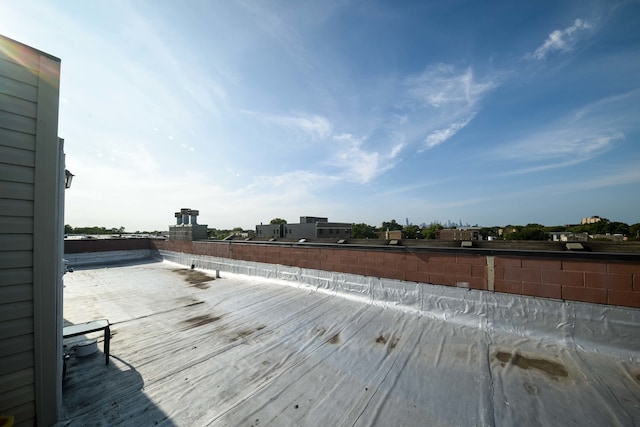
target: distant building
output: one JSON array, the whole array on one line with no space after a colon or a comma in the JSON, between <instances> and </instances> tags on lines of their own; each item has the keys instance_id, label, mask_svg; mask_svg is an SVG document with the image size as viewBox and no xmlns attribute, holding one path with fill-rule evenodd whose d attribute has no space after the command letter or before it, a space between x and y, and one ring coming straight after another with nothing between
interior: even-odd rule
<instances>
[{"instance_id":1,"label":"distant building","mask_svg":"<svg viewBox=\"0 0 640 427\"><path fill-rule=\"evenodd\" d=\"M300 222L301 224L310 223L318 223L316 222L323 223L327 223L329 218L323 217L305 216L301 216L300 218Z\"/></svg>"},{"instance_id":2,"label":"distant building","mask_svg":"<svg viewBox=\"0 0 640 427\"><path fill-rule=\"evenodd\" d=\"M561 231L553 231L548 233L550 240L554 241L565 242L584 242L589 240L589 234L585 232L581 233L577 233Z\"/></svg>"},{"instance_id":3,"label":"distant building","mask_svg":"<svg viewBox=\"0 0 640 427\"><path fill-rule=\"evenodd\" d=\"M468 228L448 229L443 229L436 231L436 235L437 239L441 240L454 241L460 241L481 240L482 238L480 234L481 227L466 227Z\"/></svg>"},{"instance_id":4,"label":"distant building","mask_svg":"<svg viewBox=\"0 0 640 427\"><path fill-rule=\"evenodd\" d=\"M608 233L604 234L596 234L590 237L593 239L598 240L609 240L619 242L628 240L627 239L627 237L622 234L613 234Z\"/></svg>"},{"instance_id":5,"label":"distant building","mask_svg":"<svg viewBox=\"0 0 640 427\"><path fill-rule=\"evenodd\" d=\"M518 231L516 228L508 226L510 227L506 228L499 228L498 231L498 236L501 237L504 235L517 232Z\"/></svg>"},{"instance_id":6,"label":"distant building","mask_svg":"<svg viewBox=\"0 0 640 427\"><path fill-rule=\"evenodd\" d=\"M598 216L592 216L590 217L581 219L581 225L589 224L593 224L602 221L602 220L603 219Z\"/></svg>"},{"instance_id":7,"label":"distant building","mask_svg":"<svg viewBox=\"0 0 640 427\"><path fill-rule=\"evenodd\" d=\"M276 238L296 240L309 238L310 239L346 239L351 237L352 229L352 223L329 222L327 217L302 216L299 223L281 224L256 225L256 238Z\"/></svg>"},{"instance_id":8,"label":"distant building","mask_svg":"<svg viewBox=\"0 0 640 427\"><path fill-rule=\"evenodd\" d=\"M391 240L401 240L403 237L403 231L401 230L387 230L385 231L377 232L377 237L378 239Z\"/></svg>"}]
</instances>

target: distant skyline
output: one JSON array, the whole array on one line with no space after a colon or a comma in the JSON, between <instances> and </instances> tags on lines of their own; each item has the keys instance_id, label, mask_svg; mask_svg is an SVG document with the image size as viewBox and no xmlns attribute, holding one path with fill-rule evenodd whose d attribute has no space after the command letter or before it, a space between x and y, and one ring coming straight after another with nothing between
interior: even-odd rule
<instances>
[{"instance_id":1,"label":"distant skyline","mask_svg":"<svg viewBox=\"0 0 640 427\"><path fill-rule=\"evenodd\" d=\"M124 227L128 230L164 230L174 222L174 212L186 206L200 211L199 222L219 229L250 228L279 216L292 223L306 215L329 217L329 221L376 224L393 219L401 223L459 222L486 226L535 223L557 225L577 222L591 214L631 224L640 220L640 1L399 1L188 1L57 1L3 0L0 4L0 33L62 59L59 134L65 141L67 168L76 175L72 188L66 191L65 223L75 226Z\"/></svg>"}]
</instances>

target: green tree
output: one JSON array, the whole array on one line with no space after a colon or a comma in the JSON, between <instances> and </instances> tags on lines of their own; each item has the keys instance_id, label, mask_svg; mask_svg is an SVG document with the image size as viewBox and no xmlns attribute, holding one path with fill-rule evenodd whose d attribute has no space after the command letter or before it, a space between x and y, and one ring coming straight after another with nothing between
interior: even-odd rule
<instances>
[{"instance_id":1,"label":"green tree","mask_svg":"<svg viewBox=\"0 0 640 427\"><path fill-rule=\"evenodd\" d=\"M285 219L279 218L275 218L270 221L270 224L287 224L287 221Z\"/></svg>"},{"instance_id":2,"label":"green tree","mask_svg":"<svg viewBox=\"0 0 640 427\"><path fill-rule=\"evenodd\" d=\"M493 226L495 227L484 227L480 229L480 234L486 239L487 237L498 238L499 236L499 227Z\"/></svg>"},{"instance_id":3,"label":"green tree","mask_svg":"<svg viewBox=\"0 0 640 427\"><path fill-rule=\"evenodd\" d=\"M425 237L421 234L419 226L415 225L410 225L403 228L403 232L404 238L411 239L422 239Z\"/></svg>"},{"instance_id":4,"label":"green tree","mask_svg":"<svg viewBox=\"0 0 640 427\"><path fill-rule=\"evenodd\" d=\"M427 227L422 228L421 233L424 239L430 239L432 240L437 238L437 231L438 231L444 228L441 224L436 223L432 223Z\"/></svg>"},{"instance_id":5,"label":"green tree","mask_svg":"<svg viewBox=\"0 0 640 427\"><path fill-rule=\"evenodd\" d=\"M402 230L403 228L402 224L397 223L395 219L390 220L392 221L388 221L382 222L380 229L380 231L385 231L390 230L388 231L398 230Z\"/></svg>"},{"instance_id":6,"label":"green tree","mask_svg":"<svg viewBox=\"0 0 640 427\"><path fill-rule=\"evenodd\" d=\"M620 222L610 222L608 225L608 232L612 234L621 234L627 236L630 234L630 228L628 224Z\"/></svg>"},{"instance_id":7,"label":"green tree","mask_svg":"<svg viewBox=\"0 0 640 427\"><path fill-rule=\"evenodd\" d=\"M364 223L360 223L358 224L352 224L352 238L377 238L375 227Z\"/></svg>"},{"instance_id":8,"label":"green tree","mask_svg":"<svg viewBox=\"0 0 640 427\"><path fill-rule=\"evenodd\" d=\"M544 229L544 226L537 224L527 224L527 226L509 226L505 234L505 240L548 240L548 236Z\"/></svg>"},{"instance_id":9,"label":"green tree","mask_svg":"<svg viewBox=\"0 0 640 427\"><path fill-rule=\"evenodd\" d=\"M219 240L222 238L220 237L223 233L223 230L219 230L215 228L212 228L208 229L208 237L212 239L216 239Z\"/></svg>"},{"instance_id":10,"label":"green tree","mask_svg":"<svg viewBox=\"0 0 640 427\"><path fill-rule=\"evenodd\" d=\"M64 234L73 234L74 232L74 230L72 226L67 224L65 224L64 229Z\"/></svg>"},{"instance_id":11,"label":"green tree","mask_svg":"<svg viewBox=\"0 0 640 427\"><path fill-rule=\"evenodd\" d=\"M640 223L635 223L629 227L629 239L636 240L640 240Z\"/></svg>"},{"instance_id":12,"label":"green tree","mask_svg":"<svg viewBox=\"0 0 640 427\"><path fill-rule=\"evenodd\" d=\"M603 234L622 234L628 236L633 234L629 225L623 222L611 221L603 217L600 221L592 224L582 224L577 226L571 227L567 230L576 233L581 233L585 232L591 235Z\"/></svg>"}]
</instances>

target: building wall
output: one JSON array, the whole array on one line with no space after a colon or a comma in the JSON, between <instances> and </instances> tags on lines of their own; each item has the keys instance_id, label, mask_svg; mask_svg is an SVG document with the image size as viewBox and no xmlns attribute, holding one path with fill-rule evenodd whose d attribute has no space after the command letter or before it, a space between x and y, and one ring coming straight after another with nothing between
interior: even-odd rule
<instances>
[{"instance_id":1,"label":"building wall","mask_svg":"<svg viewBox=\"0 0 640 427\"><path fill-rule=\"evenodd\" d=\"M441 240L451 240L455 241L468 240L478 240L480 237L479 230L475 229L443 229L437 231L438 238Z\"/></svg>"},{"instance_id":2,"label":"building wall","mask_svg":"<svg viewBox=\"0 0 640 427\"><path fill-rule=\"evenodd\" d=\"M623 260L614 254L607 257L593 257L588 254L561 254L549 252L548 256L542 256L539 251L505 251L505 255L500 255L495 251L486 251L486 255L478 252L465 254L463 250L432 249L427 251L408 247L355 247L348 245L321 246L293 244L260 244L245 242L177 242L153 240L156 249L241 260L284 265L439 285L461 287L520 295L632 307L640 307L640 262L636 260Z\"/></svg>"},{"instance_id":3,"label":"building wall","mask_svg":"<svg viewBox=\"0 0 640 427\"><path fill-rule=\"evenodd\" d=\"M61 396L62 311L61 306L63 180L64 163L62 144L57 135L60 60L9 39L0 36L0 413L15 415L16 425L29 424L51 425L56 422Z\"/></svg>"},{"instance_id":4,"label":"building wall","mask_svg":"<svg viewBox=\"0 0 640 427\"><path fill-rule=\"evenodd\" d=\"M352 225L347 223L340 223L329 222L325 223L317 223L316 236L317 238L330 239L347 239L351 237Z\"/></svg>"},{"instance_id":5,"label":"building wall","mask_svg":"<svg viewBox=\"0 0 640 427\"><path fill-rule=\"evenodd\" d=\"M284 230L283 231L284 224L269 224L267 225L256 225L256 236L260 238L282 238Z\"/></svg>"},{"instance_id":6,"label":"building wall","mask_svg":"<svg viewBox=\"0 0 640 427\"><path fill-rule=\"evenodd\" d=\"M293 239L298 240L304 238L316 238L316 223L297 223L292 224L285 224L283 227L283 237L289 239Z\"/></svg>"},{"instance_id":7,"label":"building wall","mask_svg":"<svg viewBox=\"0 0 640 427\"><path fill-rule=\"evenodd\" d=\"M401 230L385 230L387 231L376 232L377 236L378 239L391 240L401 240L403 236L403 231Z\"/></svg>"},{"instance_id":8,"label":"building wall","mask_svg":"<svg viewBox=\"0 0 640 427\"><path fill-rule=\"evenodd\" d=\"M300 223L305 223L328 222L328 218L326 217L305 216L304 216L300 216Z\"/></svg>"}]
</instances>

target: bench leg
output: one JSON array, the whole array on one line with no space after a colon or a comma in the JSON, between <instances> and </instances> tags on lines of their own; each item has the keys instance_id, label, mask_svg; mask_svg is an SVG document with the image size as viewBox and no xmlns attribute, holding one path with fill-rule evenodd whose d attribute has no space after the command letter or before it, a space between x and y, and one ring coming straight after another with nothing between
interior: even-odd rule
<instances>
[{"instance_id":1,"label":"bench leg","mask_svg":"<svg viewBox=\"0 0 640 427\"><path fill-rule=\"evenodd\" d=\"M110 340L111 336L110 332L110 328L108 325L105 329L104 344L105 361L105 365L108 365L109 363Z\"/></svg>"}]
</instances>

